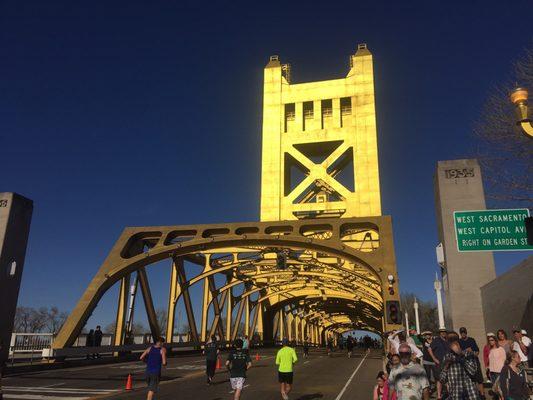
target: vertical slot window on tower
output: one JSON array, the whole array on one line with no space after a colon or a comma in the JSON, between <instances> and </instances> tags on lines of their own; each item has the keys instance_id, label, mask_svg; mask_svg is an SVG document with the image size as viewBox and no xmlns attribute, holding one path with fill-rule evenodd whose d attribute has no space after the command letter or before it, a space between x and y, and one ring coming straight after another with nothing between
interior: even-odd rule
<instances>
[{"instance_id":1,"label":"vertical slot window on tower","mask_svg":"<svg viewBox=\"0 0 533 400\"><path fill-rule=\"evenodd\" d=\"M303 103L303 131L312 129L312 125L314 117L314 112L313 103L312 101L308 101Z\"/></svg>"},{"instance_id":2,"label":"vertical slot window on tower","mask_svg":"<svg viewBox=\"0 0 533 400\"><path fill-rule=\"evenodd\" d=\"M350 124L351 119L352 111L351 97L344 97L340 99L341 119L341 126L343 127Z\"/></svg>"},{"instance_id":3,"label":"vertical slot window on tower","mask_svg":"<svg viewBox=\"0 0 533 400\"><path fill-rule=\"evenodd\" d=\"M322 129L324 129L328 128L332 126L332 118L333 112L332 101L331 99L321 100L322 118Z\"/></svg>"},{"instance_id":4,"label":"vertical slot window on tower","mask_svg":"<svg viewBox=\"0 0 533 400\"><path fill-rule=\"evenodd\" d=\"M285 108L284 112L285 116L284 121L285 119L285 132L290 132L294 126L295 124L295 104L293 103L288 103L290 104L285 104Z\"/></svg>"}]
</instances>

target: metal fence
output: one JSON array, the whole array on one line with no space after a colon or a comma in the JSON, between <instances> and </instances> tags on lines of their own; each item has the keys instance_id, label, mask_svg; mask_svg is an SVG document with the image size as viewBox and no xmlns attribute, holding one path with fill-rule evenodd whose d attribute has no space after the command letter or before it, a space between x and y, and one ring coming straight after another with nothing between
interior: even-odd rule
<instances>
[{"instance_id":1,"label":"metal fence","mask_svg":"<svg viewBox=\"0 0 533 400\"><path fill-rule=\"evenodd\" d=\"M52 351L55 333L12 333L9 351L9 357L12 363L23 361L33 363L34 360L42 358L46 359L54 357L54 352ZM150 345L153 342L151 334L138 334L131 337L130 346ZM90 348L86 347L87 339L87 334L81 334L74 343L73 349L88 349L85 353L90 353ZM190 334L175 334L172 339L172 343L181 344L185 344L190 343ZM110 334L103 334L100 347L105 348L115 347L113 345L114 335ZM80 355L85 354L80 351Z\"/></svg>"}]
</instances>

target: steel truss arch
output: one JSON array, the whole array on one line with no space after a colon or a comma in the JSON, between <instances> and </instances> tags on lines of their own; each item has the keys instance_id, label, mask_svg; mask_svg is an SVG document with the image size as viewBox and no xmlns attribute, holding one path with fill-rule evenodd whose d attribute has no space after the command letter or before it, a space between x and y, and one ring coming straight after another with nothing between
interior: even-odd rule
<instances>
[{"instance_id":1,"label":"steel truss arch","mask_svg":"<svg viewBox=\"0 0 533 400\"><path fill-rule=\"evenodd\" d=\"M239 318L244 314L247 333L251 326L265 326L263 333L265 340L273 336L272 321L267 321L273 310L281 310L275 297L289 294L288 304L303 300L303 304L296 304L297 308L305 309L306 303L326 298L341 300L344 311L329 317L339 325L342 319L353 317L357 311L357 304L367 304L369 312L378 320L383 320L386 301L398 301L398 291L388 290L390 275L396 285L398 281L392 244L392 229L389 216L379 217L306 220L293 221L133 228L125 229L54 341L54 348L62 348L71 346L104 293L115 283L120 282L121 286L115 345L124 345L124 323L129 277L136 271L139 275L153 335L159 334L148 284L145 267L165 259L173 259L169 300L169 318L180 296L185 300L189 320L195 321L188 289L196 283L204 282L204 291L200 332L191 326L191 336L202 342L210 332L223 333L226 339L234 338L237 331L235 326L228 326L225 333L216 326L222 318L222 313L226 313L226 321L232 321L231 315L236 305ZM379 233L380 246L372 252L363 252L344 244L345 233L358 227L365 229L370 226ZM304 313L300 316L282 309L278 322L280 328L289 319L291 325L300 324L301 335L305 326L306 333L317 340L317 330L324 331L327 319L308 319ZM295 251L299 257L288 258L288 269L277 269L276 260L266 257L259 262L238 260L238 254L263 250L268 251ZM184 258L198 265L205 264L199 274L188 280L181 270ZM213 253L231 253L235 255L226 256L230 261L226 266L213 257ZM210 306L214 311L218 322L208 329L207 321ZM216 274L226 275L227 282L218 289L213 278ZM232 295L232 288L242 283L246 285L244 292L238 296ZM331 232L321 238L309 237L313 229ZM381 330L397 326L384 319ZM259 298L252 302L249 296L259 292ZM254 321L250 321L252 309ZM249 271L254 267L256 274ZM167 333L173 333L171 326Z\"/></svg>"}]
</instances>

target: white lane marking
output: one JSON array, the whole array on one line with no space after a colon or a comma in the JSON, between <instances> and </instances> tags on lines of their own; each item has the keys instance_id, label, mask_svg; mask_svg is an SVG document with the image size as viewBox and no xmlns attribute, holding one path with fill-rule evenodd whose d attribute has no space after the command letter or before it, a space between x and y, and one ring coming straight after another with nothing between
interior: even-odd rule
<instances>
[{"instance_id":1,"label":"white lane marking","mask_svg":"<svg viewBox=\"0 0 533 400\"><path fill-rule=\"evenodd\" d=\"M174 369L181 370L202 370L206 368L204 366L192 365L181 365L179 366L171 367L167 367L166 370L176 370Z\"/></svg>"},{"instance_id":2,"label":"white lane marking","mask_svg":"<svg viewBox=\"0 0 533 400\"><path fill-rule=\"evenodd\" d=\"M243 389L250 386L250 384L247 384L243 386ZM231 392L227 392L230 394L234 393L236 391L234 390L229 391Z\"/></svg>"},{"instance_id":3,"label":"white lane marking","mask_svg":"<svg viewBox=\"0 0 533 400\"><path fill-rule=\"evenodd\" d=\"M306 361L302 364L306 364L310 362L309 361Z\"/></svg>"},{"instance_id":4,"label":"white lane marking","mask_svg":"<svg viewBox=\"0 0 533 400\"><path fill-rule=\"evenodd\" d=\"M45 388L55 387L64 385L66 384L65 382L61 382L61 383L52 384L43 386Z\"/></svg>"},{"instance_id":5,"label":"white lane marking","mask_svg":"<svg viewBox=\"0 0 533 400\"><path fill-rule=\"evenodd\" d=\"M92 397L65 397L51 396L37 395L15 394L4 394L3 397L5 399L9 399L32 400L87 400L91 398Z\"/></svg>"},{"instance_id":6,"label":"white lane marking","mask_svg":"<svg viewBox=\"0 0 533 400\"><path fill-rule=\"evenodd\" d=\"M61 393L84 394L104 394L114 392L118 392L121 390L115 389L102 389L80 388L53 388L45 386L46 387L22 387L4 386L3 389L4 391L13 392L31 392L48 393L57 394Z\"/></svg>"},{"instance_id":7,"label":"white lane marking","mask_svg":"<svg viewBox=\"0 0 533 400\"><path fill-rule=\"evenodd\" d=\"M137 369L144 369L147 367L143 365L124 365L122 366L113 366L110 368L117 369L132 369L130 370Z\"/></svg>"},{"instance_id":8,"label":"white lane marking","mask_svg":"<svg viewBox=\"0 0 533 400\"><path fill-rule=\"evenodd\" d=\"M355 369L354 371L339 394L338 395L335 400L340 400L342 396L351 382L355 375L358 371L367 357L369 353L368 351Z\"/></svg>"}]
</instances>

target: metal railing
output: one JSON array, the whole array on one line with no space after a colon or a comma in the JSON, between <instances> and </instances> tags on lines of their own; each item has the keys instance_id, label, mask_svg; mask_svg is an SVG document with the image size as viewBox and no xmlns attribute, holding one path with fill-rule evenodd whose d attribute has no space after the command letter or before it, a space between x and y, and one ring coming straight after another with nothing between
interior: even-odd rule
<instances>
[{"instance_id":1,"label":"metal railing","mask_svg":"<svg viewBox=\"0 0 533 400\"><path fill-rule=\"evenodd\" d=\"M13 333L11 337L9 352L9 357L11 360L11 364L13 364L17 358L26 360L29 358L31 364L35 358L41 358L44 350L53 346L54 334L52 333Z\"/></svg>"},{"instance_id":2,"label":"metal railing","mask_svg":"<svg viewBox=\"0 0 533 400\"><path fill-rule=\"evenodd\" d=\"M53 350L53 346L55 333L12 333L9 350L9 357L12 365L16 362L26 362L29 360L31 365L34 360L43 359L48 360L55 357L62 356L83 356L95 353L111 353L121 351L134 351L144 349L153 342L152 334L138 334L131 337L128 345L122 346L113 346L114 334L103 334L100 346L87 346L87 334L81 334L76 340L72 347L67 349ZM175 334L172 339L171 344L176 347L193 347L199 344L190 341L190 334Z\"/></svg>"}]
</instances>

